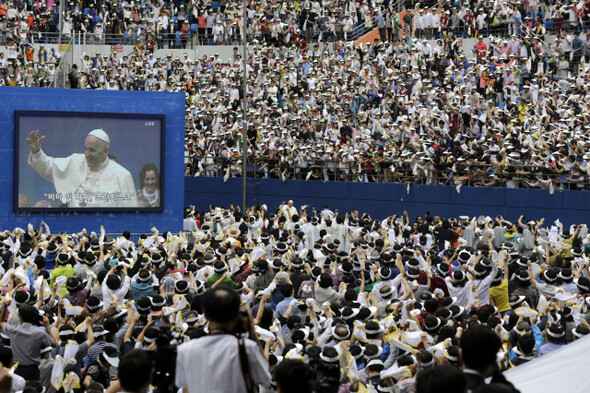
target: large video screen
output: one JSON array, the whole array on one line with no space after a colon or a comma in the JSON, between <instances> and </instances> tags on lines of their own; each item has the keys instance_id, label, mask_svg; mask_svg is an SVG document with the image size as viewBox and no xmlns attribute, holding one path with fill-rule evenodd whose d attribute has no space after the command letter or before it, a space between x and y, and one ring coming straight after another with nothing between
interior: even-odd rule
<instances>
[{"instance_id":1,"label":"large video screen","mask_svg":"<svg viewBox=\"0 0 590 393\"><path fill-rule=\"evenodd\" d=\"M25 212L44 211L161 211L163 207L163 150L165 115L58 112L16 111L15 116L15 211Z\"/></svg>"}]
</instances>

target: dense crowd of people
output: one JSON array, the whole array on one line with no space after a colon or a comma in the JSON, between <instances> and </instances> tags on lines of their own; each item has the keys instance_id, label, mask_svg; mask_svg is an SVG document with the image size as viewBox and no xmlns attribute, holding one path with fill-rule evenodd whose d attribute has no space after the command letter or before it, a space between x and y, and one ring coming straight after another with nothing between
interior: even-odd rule
<instances>
[{"instance_id":1,"label":"dense crowd of people","mask_svg":"<svg viewBox=\"0 0 590 393\"><path fill-rule=\"evenodd\" d=\"M441 366L448 366L470 390L490 375L493 383L511 387L499 372L553 352L589 333L590 282L589 271L590 234L586 225L565 225L522 217L513 222L502 217L442 218L429 213L411 219L406 212L379 220L356 211L335 213L326 204L320 212L304 206L299 210L290 201L271 211L264 205L247 209L210 207L207 211L185 208L184 233L154 232L134 238L127 232L114 238L101 233L52 233L47 223L1 233L2 295L0 311L1 340L0 359L12 379L12 392L103 392L144 392L150 382L148 373L117 373L117 366L130 367L147 353L156 353L156 372L151 382L161 391L174 391L172 384L194 393L213 386L221 391L246 391L241 378L223 378L231 363L238 367L238 345L226 333L246 334L251 376L264 392L272 392L299 367L306 367L308 377L292 383L320 384L342 392L358 391L359 384L373 392L411 392ZM197 352L217 361L200 362ZM461 364L475 375L460 375ZM170 357L178 352L177 367Z\"/></svg>"},{"instance_id":2,"label":"dense crowd of people","mask_svg":"<svg viewBox=\"0 0 590 393\"><path fill-rule=\"evenodd\" d=\"M462 38L450 34L433 45L421 39L394 36L391 40L377 40L373 45L355 46L346 41L311 43L303 47L260 42L248 48L247 122L248 126L248 169L250 176L283 179L333 180L367 182L402 182L453 185L459 192L461 186L529 187L549 189L589 189L590 155L586 154L590 40L574 28L562 29L556 41L547 46L543 24L521 25L506 39L479 36L472 53L465 53ZM142 43L130 55L86 53L68 73L69 87L87 89L178 91L186 92L186 175L194 176L241 177L241 134L243 129L242 86L243 61L237 47L229 61L217 56L156 56ZM57 67L61 54L54 49L24 47L15 40L9 42L6 55L0 54L1 83L11 86L50 86L58 74ZM416 36L432 36L432 30L416 29Z\"/></svg>"},{"instance_id":3,"label":"dense crowd of people","mask_svg":"<svg viewBox=\"0 0 590 393\"><path fill-rule=\"evenodd\" d=\"M590 332L590 234L586 225L570 225L530 218L419 216L411 219L406 212L378 220L365 213L296 208L291 200L272 211L267 206L185 209L183 233L157 231L139 236L98 233L53 233L45 222L0 233L0 393L109 392L185 391L280 392L439 392L441 385L453 392L519 392L500 373L560 349ZM132 54L84 54L67 73L69 88L120 90L180 91L186 94L185 162L187 176L241 177L242 144L247 143L249 175L262 178L370 182L402 182L466 186L589 189L588 120L590 76L590 35L583 34L590 10L586 3L552 4L535 0L489 4L440 2L426 8L392 1L248 2L248 34L252 37L245 68L238 47L229 61L214 55L155 56L155 49L214 44L233 45L241 40L239 4L207 1L135 3L67 2L63 36L85 31L98 44L134 43ZM10 0L0 4L0 42L7 48L0 56L0 86L51 87L61 71L59 50L30 45L56 43L58 12L54 1L28 4ZM373 44L354 46L350 40L375 26L381 35ZM473 53L465 53L464 41L475 38ZM549 29L558 36L550 46L544 40ZM245 92L241 85L244 71L249 81Z\"/></svg>"},{"instance_id":4,"label":"dense crowd of people","mask_svg":"<svg viewBox=\"0 0 590 393\"><path fill-rule=\"evenodd\" d=\"M355 48L345 45L316 44L306 52L286 51L264 47L255 49L248 75L251 81L248 87L248 171L251 176L282 179L333 180L368 182L398 182L481 186L546 188L551 192L555 189L588 189L587 120L585 113L588 103L588 68L586 63L590 42L576 34L564 34L550 49L531 36L506 40L492 39L487 45L480 36L472 61L461 51L455 38L440 39L434 48L426 41L414 40L409 44L402 40ZM216 64L215 59L197 61L193 88L187 90L187 175L241 177L241 135L244 125L241 104L240 56L236 55L234 64Z\"/></svg>"},{"instance_id":5,"label":"dense crowd of people","mask_svg":"<svg viewBox=\"0 0 590 393\"><path fill-rule=\"evenodd\" d=\"M368 47L353 47L345 42L282 46L263 39L249 51L248 119L251 162L248 167L253 176L321 180L421 182L432 184L526 187L587 189L588 157L585 153L587 71L586 60L590 54L590 40L581 38L577 30L557 29L561 34L553 46L544 44L545 29L540 13L530 9L519 15L530 15L536 24L517 24L510 39L491 38L486 45L483 30L472 55L461 52L461 39L447 34L434 45L409 36L434 38L432 29L420 23L406 36L383 31L382 36L392 38ZM223 62L218 56L195 58L154 58L149 45L139 45L130 56L87 54L68 75L71 88L138 90L181 90L187 92L187 175L240 176L241 85L242 60L236 49L232 60ZM34 49L15 36L9 41L6 56L0 55L3 83L12 86L49 86L53 82L61 55L56 50ZM102 11L88 19L104 21L119 14ZM22 17L9 2L5 21ZM418 19L430 18L430 10L407 13ZM216 14L232 15L232 6L221 5ZM364 2L352 15L368 11ZM317 14L317 3L312 3L309 15ZM43 13L42 3L32 12ZM307 4L296 10L306 14Z\"/></svg>"},{"instance_id":6,"label":"dense crowd of people","mask_svg":"<svg viewBox=\"0 0 590 393\"><path fill-rule=\"evenodd\" d=\"M290 4L286 2L247 1L248 35L268 44L301 46L314 40L329 42L356 38L364 32L377 28L382 37L390 40L406 37L442 38L451 33L468 37L493 32L498 35L517 33L523 24L536 28L537 22L559 33L564 26L579 28L585 25L590 14L590 6L584 2L515 1L489 2L463 2L448 0L419 2L386 0L378 1L354 0L304 1ZM115 3L103 1L65 2L62 34L67 39L77 33L85 34L91 42L107 44L134 43L142 40L151 47L182 48L189 42L201 45L232 45L242 40L242 4L228 1L195 0L191 1L178 0L170 2L156 0L143 2L124 1ZM58 2L51 0L32 3L10 0L0 5L0 27L3 37L14 37L23 42L57 42L60 19Z\"/></svg>"}]
</instances>

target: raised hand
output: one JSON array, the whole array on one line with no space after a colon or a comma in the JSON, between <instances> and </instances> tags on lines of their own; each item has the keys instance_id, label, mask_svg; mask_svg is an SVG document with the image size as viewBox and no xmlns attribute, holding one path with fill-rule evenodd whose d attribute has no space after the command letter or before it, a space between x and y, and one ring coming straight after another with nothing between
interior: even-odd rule
<instances>
[{"instance_id":1,"label":"raised hand","mask_svg":"<svg viewBox=\"0 0 590 393\"><path fill-rule=\"evenodd\" d=\"M35 154L39 152L41 149L43 140L45 136L40 135L39 130L33 130L35 131L31 131L27 140L31 153Z\"/></svg>"}]
</instances>

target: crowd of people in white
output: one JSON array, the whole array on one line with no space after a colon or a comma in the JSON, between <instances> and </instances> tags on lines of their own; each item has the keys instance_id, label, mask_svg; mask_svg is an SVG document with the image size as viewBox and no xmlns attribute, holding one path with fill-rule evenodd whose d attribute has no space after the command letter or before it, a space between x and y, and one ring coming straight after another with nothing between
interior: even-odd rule
<instances>
[{"instance_id":1,"label":"crowd of people in white","mask_svg":"<svg viewBox=\"0 0 590 393\"><path fill-rule=\"evenodd\" d=\"M124 379L116 380L118 362L140 351L161 351L160 330L167 326L174 346L216 333L210 322L216 316L203 296L212 287L235 293L251 321L250 338L258 342L262 351L254 372L262 392L274 392L271 375L279 379L280 369L297 359L337 371L326 380L340 392L358 391L359 384L373 392L414 392L421 374L440 366L461 367L459 348L463 349L463 368L475 368L482 377L493 376L492 383L515 389L496 371L487 373L467 356L467 346L478 345L480 362L490 350L494 370L505 370L544 356L589 333L590 295L589 265L590 234L586 225L566 225L521 217L512 222L502 217L469 217L443 218L429 213L411 219L406 212L379 220L355 211L342 213L325 206L319 212L306 206L297 209L291 200L272 211L265 204L247 209L213 207L201 212L192 207L185 209L184 232L176 234L156 230L136 237L127 232L119 236L87 232L54 234L43 221L39 226L2 232L0 324L2 328L0 358L12 380L12 391L35 392L49 391L86 392L118 391ZM243 387L239 381L214 381L189 375L192 366L179 360L177 386L190 388L222 384ZM468 345L471 330L477 326L489 335ZM466 374L467 387L474 383Z\"/></svg>"}]
</instances>

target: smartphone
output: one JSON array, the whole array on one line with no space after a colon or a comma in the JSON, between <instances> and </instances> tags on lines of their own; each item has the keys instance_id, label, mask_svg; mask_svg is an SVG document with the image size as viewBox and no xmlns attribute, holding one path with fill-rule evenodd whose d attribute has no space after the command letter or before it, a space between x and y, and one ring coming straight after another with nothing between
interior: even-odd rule
<instances>
[{"instance_id":1,"label":"smartphone","mask_svg":"<svg viewBox=\"0 0 590 393\"><path fill-rule=\"evenodd\" d=\"M150 318L152 322L153 320L153 327L159 327L162 325L161 316L159 315L151 315Z\"/></svg>"}]
</instances>

